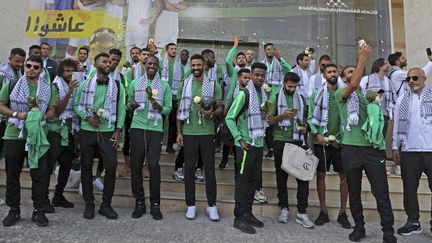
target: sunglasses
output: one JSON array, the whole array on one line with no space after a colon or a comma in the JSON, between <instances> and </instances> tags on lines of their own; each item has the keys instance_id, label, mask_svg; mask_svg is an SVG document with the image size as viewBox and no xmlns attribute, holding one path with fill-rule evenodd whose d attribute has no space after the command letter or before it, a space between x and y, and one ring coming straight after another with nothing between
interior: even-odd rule
<instances>
[{"instance_id":1,"label":"sunglasses","mask_svg":"<svg viewBox=\"0 0 432 243\"><path fill-rule=\"evenodd\" d=\"M412 77L408 76L405 80L405 82L410 82L411 78L413 81L418 81L419 79L419 77L417 76L410 76Z\"/></svg>"},{"instance_id":2,"label":"sunglasses","mask_svg":"<svg viewBox=\"0 0 432 243\"><path fill-rule=\"evenodd\" d=\"M39 65L26 64L25 66L28 70L29 69L33 68L34 70L38 70L42 67Z\"/></svg>"}]
</instances>

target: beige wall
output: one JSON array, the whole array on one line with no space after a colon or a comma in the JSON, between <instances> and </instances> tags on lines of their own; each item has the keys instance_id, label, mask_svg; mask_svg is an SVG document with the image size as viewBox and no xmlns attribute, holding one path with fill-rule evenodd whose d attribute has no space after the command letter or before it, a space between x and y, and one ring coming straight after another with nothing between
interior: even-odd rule
<instances>
[{"instance_id":1,"label":"beige wall","mask_svg":"<svg viewBox=\"0 0 432 243\"><path fill-rule=\"evenodd\" d=\"M432 0L404 0L404 17L405 25L406 47L406 54L408 61L408 67L418 66L422 67L427 63L427 58L425 49L432 46L432 26L430 17L432 12ZM427 76L432 77L432 72Z\"/></svg>"},{"instance_id":2,"label":"beige wall","mask_svg":"<svg viewBox=\"0 0 432 243\"><path fill-rule=\"evenodd\" d=\"M0 30L1 30L0 41L0 63L5 62L9 55L10 50L15 47L24 47L24 32L26 25L27 18L28 0L0 0L0 23L2 23Z\"/></svg>"}]
</instances>

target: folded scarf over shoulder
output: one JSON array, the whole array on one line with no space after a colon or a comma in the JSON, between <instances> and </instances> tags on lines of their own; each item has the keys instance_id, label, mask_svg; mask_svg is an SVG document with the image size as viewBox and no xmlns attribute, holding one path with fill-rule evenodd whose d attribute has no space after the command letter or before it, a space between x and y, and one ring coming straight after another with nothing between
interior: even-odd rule
<instances>
[{"instance_id":1,"label":"folded scarf over shoulder","mask_svg":"<svg viewBox=\"0 0 432 243\"><path fill-rule=\"evenodd\" d=\"M19 79L22 76L20 71L16 72L15 72L12 67L9 63L3 63L5 64L0 64L0 76L3 76L7 79L2 81L5 83L5 81L14 80L17 73Z\"/></svg>"},{"instance_id":2,"label":"folded scarf over shoulder","mask_svg":"<svg viewBox=\"0 0 432 243\"><path fill-rule=\"evenodd\" d=\"M395 97L393 94L393 88L391 83L390 80L385 77L381 80L377 74L378 73L374 73L368 76L368 81L366 87L366 91L370 90L376 92L380 90L384 90L384 95L383 97L384 101L384 105L383 109L385 109L388 113L390 117L392 120L395 101Z\"/></svg>"},{"instance_id":3,"label":"folded scarf over shoulder","mask_svg":"<svg viewBox=\"0 0 432 243\"><path fill-rule=\"evenodd\" d=\"M30 109L29 105L28 100L30 96L29 84L26 76L22 76L17 82L12 91L10 95L10 106L13 111L20 112L28 112ZM35 97L38 103L40 112L44 115L47 110L49 104L51 93L51 88L48 82L43 78L39 78L37 85L36 97ZM19 129L20 129L19 138L23 138L23 132L25 121L13 117L9 117L8 122L12 124ZM45 121L42 123L45 124Z\"/></svg>"},{"instance_id":4,"label":"folded scarf over shoulder","mask_svg":"<svg viewBox=\"0 0 432 243\"><path fill-rule=\"evenodd\" d=\"M293 108L297 110L297 115L293 118L293 122L292 124L291 119L285 119L281 121L277 124L281 127L286 127L284 128L291 126L293 127L293 140L296 141L304 141L304 137L301 133L302 131L297 130L297 119L301 120L302 121L303 120L304 110L304 103L303 98L298 91L297 89L293 94ZM277 102L278 114L283 114L288 108L288 107L286 99L286 95L284 91L284 88L282 88L279 93Z\"/></svg>"},{"instance_id":5,"label":"folded scarf over shoulder","mask_svg":"<svg viewBox=\"0 0 432 243\"><path fill-rule=\"evenodd\" d=\"M173 74L172 78L171 91L173 95L177 95L177 92L179 84L182 80L183 78L183 74L182 70L181 63L177 58L174 62L173 67ZM166 53L163 60L163 64L161 72L161 80L167 82L169 81L169 61L168 56Z\"/></svg>"},{"instance_id":6,"label":"folded scarf over shoulder","mask_svg":"<svg viewBox=\"0 0 432 243\"><path fill-rule=\"evenodd\" d=\"M260 92L262 99L261 103L260 103L259 99L259 95L252 81L247 84L246 88L249 92L248 116L248 121L249 135L252 140L252 146L256 145L255 144L255 140L260 137L265 137L265 128L264 124L265 114L261 108L260 105L267 101L267 96L265 91L262 86Z\"/></svg>"},{"instance_id":7,"label":"folded scarf over shoulder","mask_svg":"<svg viewBox=\"0 0 432 243\"><path fill-rule=\"evenodd\" d=\"M117 116L117 105L118 101L117 100L118 88L115 80L111 77L109 77L108 88L105 97L104 108L103 106L104 112L102 117L108 121L108 127L111 128L113 123L115 123ZM83 89L79 102L78 106L78 110L85 113L87 117L88 116L93 116L95 112L94 102L96 90L97 82L97 75L94 75L91 79L87 80ZM97 107L100 109L101 107Z\"/></svg>"},{"instance_id":8,"label":"folded scarf over shoulder","mask_svg":"<svg viewBox=\"0 0 432 243\"><path fill-rule=\"evenodd\" d=\"M136 115L137 111L143 110L142 111L146 109L146 102L148 97L146 90L149 85L148 79L147 75L144 75L137 81L135 95L135 99L139 106L134 113ZM151 87L152 93L155 89L157 92L157 96L154 100L161 106L163 106L164 92L162 82L159 77L159 75L155 75L154 79L152 81ZM162 117L159 111L153 109L153 107L149 101L148 117L147 118L152 121L156 124Z\"/></svg>"},{"instance_id":9,"label":"folded scarf over shoulder","mask_svg":"<svg viewBox=\"0 0 432 243\"><path fill-rule=\"evenodd\" d=\"M68 118L72 120L72 133L78 132L79 130L79 119L73 108L76 92L77 92L78 86L77 86L71 95L65 109L59 116L59 118L61 122L61 126L64 126ZM67 93L69 89L68 83L60 76L56 76L56 77L53 82L53 84L57 87L59 95L59 99L62 100L65 98Z\"/></svg>"},{"instance_id":10,"label":"folded scarf over shoulder","mask_svg":"<svg viewBox=\"0 0 432 243\"><path fill-rule=\"evenodd\" d=\"M272 61L270 64L267 60L267 58L265 58L262 62L267 66L266 77L266 83L272 85L281 85L283 80L284 76L281 64L277 58L273 57Z\"/></svg>"},{"instance_id":11,"label":"folded scarf over shoulder","mask_svg":"<svg viewBox=\"0 0 432 243\"><path fill-rule=\"evenodd\" d=\"M308 80L304 80L303 76L303 72L299 66L298 65L294 68L293 68L291 72L293 72L297 74L300 78L299 84L298 85L298 89L302 90L304 95L306 94L306 90L305 92L306 86L306 82L308 82ZM311 75L311 71L310 73L309 69L306 69L307 75L309 78Z\"/></svg>"}]
</instances>

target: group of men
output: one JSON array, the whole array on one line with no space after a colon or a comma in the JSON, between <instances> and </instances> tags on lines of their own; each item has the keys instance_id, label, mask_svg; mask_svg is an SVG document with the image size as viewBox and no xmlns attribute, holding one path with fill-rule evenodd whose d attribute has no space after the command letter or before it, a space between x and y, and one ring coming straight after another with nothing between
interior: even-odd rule
<instances>
[{"instance_id":1,"label":"group of men","mask_svg":"<svg viewBox=\"0 0 432 243\"><path fill-rule=\"evenodd\" d=\"M0 66L1 89L0 96L1 129L6 166L6 203L11 209L3 221L4 226L13 226L20 220L20 185L19 178L26 156L32 179L33 221L39 226L47 226L48 220L45 214L55 212L54 207L74 207L63 195L75 153L75 140L79 139L82 190L85 203L84 218L92 219L96 216L93 192L93 160L98 157L105 172L102 201L98 212L110 220L119 217L111 205L115 185L118 147L123 130L125 138L124 151L126 167L130 172L132 193L136 200L132 218L140 218L146 211L142 169L146 160L150 174L150 213L156 221L163 218L160 208L160 187L161 175L159 163L164 132L168 131L167 152L174 153L174 143L180 145L174 176L185 183L186 219L196 219L195 181L199 169L204 174L208 206L206 212L211 221L219 221L215 169L216 126L224 119L234 141L234 147L224 145L220 169L227 167L229 151L235 150L235 190L234 227L250 235L265 224L252 214L253 199L262 197L262 164L265 142L268 148L267 156L275 158L276 180L280 210L278 222L288 223L289 211L287 183L288 175L281 167L285 144L290 143L305 148L312 147L319 160L317 171L317 188L321 211L314 223L307 216L309 182L297 179L297 207L296 222L309 229L329 222L325 196L326 189L325 176L331 165L339 173L341 201L337 222L344 228L352 229L345 210L348 198L355 227L348 239L358 241L366 236L361 198L361 181L365 170L380 215L384 242L396 242L393 229L394 219L389 195L384 148L388 120L394 120L393 143L394 161L401 166L404 189L404 204L408 217L407 223L397 231L401 236L421 232L418 201L416 192L422 172L426 173L432 186L432 145L428 139L432 116L432 89L425 84L426 74L432 66L430 61L425 67L402 71L407 61L400 53L391 54L387 61L381 57L373 63L370 75L362 76L372 48L367 45L358 47L358 64L339 69L326 54L318 60L319 71L315 73L315 54L313 48L308 48L296 57L296 68L291 68L271 42L264 45L265 60L253 63L254 51L236 52L242 37L235 37L233 46L226 58L227 79L223 79L222 68L216 64L215 53L209 48L190 57L188 50L182 50L178 59L176 43L168 43L162 56L153 49L133 47L130 51L132 66L122 73L117 69L123 53L117 49L95 55L93 67L87 59L89 53L85 46L79 49L78 61L66 58L57 65L48 58L51 47L46 43L32 47L27 59L25 51L19 48L12 49L8 62ZM48 197L50 178L57 161L59 165L59 174L52 201ZM50 148L42 151L45 138ZM36 121L39 126L33 130L31 121ZM43 51L36 54L32 49Z\"/></svg>"}]
</instances>

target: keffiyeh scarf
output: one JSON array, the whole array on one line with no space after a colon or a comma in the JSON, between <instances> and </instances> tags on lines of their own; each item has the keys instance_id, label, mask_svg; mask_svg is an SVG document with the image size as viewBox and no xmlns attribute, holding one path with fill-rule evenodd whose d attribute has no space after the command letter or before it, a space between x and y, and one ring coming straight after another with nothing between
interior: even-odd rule
<instances>
[{"instance_id":1,"label":"keffiyeh scarf","mask_svg":"<svg viewBox=\"0 0 432 243\"><path fill-rule=\"evenodd\" d=\"M351 131L351 126L357 126L359 121L360 101L360 99L358 95L358 91L356 90L349 96L347 101L348 121L346 127L347 131ZM365 98L365 90L362 88L360 88L364 100Z\"/></svg>"},{"instance_id":2,"label":"keffiyeh scarf","mask_svg":"<svg viewBox=\"0 0 432 243\"><path fill-rule=\"evenodd\" d=\"M22 76L17 82L10 95L10 106L13 111L20 112L28 112L30 109L28 102L28 99L30 96L29 84L26 76ZM51 93L51 88L48 82L44 78L39 78L37 86L36 97L38 103L40 112L43 114L46 112L49 104ZM13 117L9 117L8 122L12 124L19 129L20 129L19 138L23 138L23 132L25 121ZM41 124L44 125L45 121Z\"/></svg>"},{"instance_id":3,"label":"keffiyeh scarf","mask_svg":"<svg viewBox=\"0 0 432 243\"><path fill-rule=\"evenodd\" d=\"M380 90L384 90L384 98L383 96L384 101L381 105L382 109L385 109L388 113L390 117L391 120L393 116L393 111L395 102L395 98L392 91L393 91L393 87L391 85L390 80L385 77L381 81L380 79L377 74L378 73L374 73L368 76L368 82L366 86L366 91L370 90L376 92Z\"/></svg>"},{"instance_id":4,"label":"keffiyeh scarf","mask_svg":"<svg viewBox=\"0 0 432 243\"><path fill-rule=\"evenodd\" d=\"M214 67L210 68L208 71L207 75L210 80L210 81L214 82L218 81L218 77L217 73L218 65L216 64L215 63Z\"/></svg>"},{"instance_id":5,"label":"keffiyeh scarf","mask_svg":"<svg viewBox=\"0 0 432 243\"><path fill-rule=\"evenodd\" d=\"M113 123L115 123L117 114L117 100L118 88L115 80L111 77L109 77L108 88L105 97L104 108L103 106L104 112L102 117L108 121L108 127L111 128ZM97 82L97 75L95 75L87 81L83 89L79 102L78 106L78 110L84 112L88 116L94 116L95 109L94 104Z\"/></svg>"},{"instance_id":6,"label":"keffiyeh scarf","mask_svg":"<svg viewBox=\"0 0 432 243\"><path fill-rule=\"evenodd\" d=\"M146 102L148 97L146 90L148 86L148 79L147 75L144 75L137 81L135 95L135 99L139 106L134 112L134 114L137 114L137 111L142 110L143 112L146 108ZM157 90L157 96L154 100L161 106L163 106L164 93L162 83L159 77L159 75L155 75L151 85L151 90ZM147 118L152 121L154 121L154 125L157 125L157 123L162 117L159 111L153 109L150 101L149 106Z\"/></svg>"},{"instance_id":7,"label":"keffiyeh scarf","mask_svg":"<svg viewBox=\"0 0 432 243\"><path fill-rule=\"evenodd\" d=\"M324 129L324 134L328 131L327 129L328 121L329 99L329 94L327 85L323 85L323 86L317 93L315 97L314 104L313 114L312 119L312 123L317 126L325 128Z\"/></svg>"},{"instance_id":8,"label":"keffiyeh scarf","mask_svg":"<svg viewBox=\"0 0 432 243\"><path fill-rule=\"evenodd\" d=\"M268 62L266 57L262 62L267 66L266 77L266 83L272 85L281 85L283 80L284 76L280 62L274 57L271 63Z\"/></svg>"},{"instance_id":9,"label":"keffiyeh scarf","mask_svg":"<svg viewBox=\"0 0 432 243\"><path fill-rule=\"evenodd\" d=\"M141 63L141 62L136 63L138 64L134 64L134 74L133 79L138 79L142 77L144 75L143 70Z\"/></svg>"},{"instance_id":10,"label":"keffiyeh scarf","mask_svg":"<svg viewBox=\"0 0 432 243\"><path fill-rule=\"evenodd\" d=\"M280 121L278 125L285 128L285 131L289 126L293 126L293 140L296 141L300 141L298 140L304 141L304 136L300 133L302 132L297 129L297 119L302 120L303 120L303 116L304 106L303 99L299 92L296 90L293 94L293 108L298 110L297 115L293 118L293 122L291 122L291 119L285 119L281 121ZM288 108L287 102L286 99L286 95L284 91L284 88L282 88L279 93L277 102L278 114L283 114Z\"/></svg>"},{"instance_id":11,"label":"keffiyeh scarf","mask_svg":"<svg viewBox=\"0 0 432 243\"><path fill-rule=\"evenodd\" d=\"M182 81L183 77L182 67L180 61L176 59L174 62L173 67L172 83L171 87L171 91L173 95L177 95L178 86L181 81ZM168 56L166 53L163 60L163 64L161 74L161 80L167 82L169 81L169 61Z\"/></svg>"},{"instance_id":12,"label":"keffiyeh scarf","mask_svg":"<svg viewBox=\"0 0 432 243\"><path fill-rule=\"evenodd\" d=\"M0 65L0 75L4 76L7 79L2 81L4 84L6 80L14 80L17 73L18 75L18 79L22 76L20 71L19 73L19 70L16 74L12 67L9 63L5 63Z\"/></svg>"},{"instance_id":13,"label":"keffiyeh scarf","mask_svg":"<svg viewBox=\"0 0 432 243\"><path fill-rule=\"evenodd\" d=\"M65 109L59 116L59 118L61 122L61 126L62 126L66 123L67 119L71 119L72 121L72 133L79 131L79 119L77 115L74 110L73 106L78 86L77 86L71 95ZM59 99L63 100L65 97L68 91L69 87L68 88L68 83L66 83L62 77L58 76L57 75L53 82L53 84L57 87L59 95Z\"/></svg>"},{"instance_id":14,"label":"keffiyeh scarf","mask_svg":"<svg viewBox=\"0 0 432 243\"><path fill-rule=\"evenodd\" d=\"M393 129L397 129L397 142L398 146L405 144L406 140L408 136L408 131L410 126L410 122L409 117L412 99L414 98L411 89L404 94L400 103L399 113L398 122L398 127ZM421 100L420 106L421 116L426 118L432 121L432 88L426 84L423 91L420 95L420 102Z\"/></svg>"},{"instance_id":15,"label":"keffiyeh scarf","mask_svg":"<svg viewBox=\"0 0 432 243\"><path fill-rule=\"evenodd\" d=\"M306 87L306 82L307 84L308 80L304 80L303 75L303 70L297 65L296 67L292 69L292 72L296 73L300 78L300 81L298 85L298 89L304 91ZM311 74L309 70L308 70L306 70L308 78L309 76L310 78Z\"/></svg>"},{"instance_id":16,"label":"keffiyeh scarf","mask_svg":"<svg viewBox=\"0 0 432 243\"><path fill-rule=\"evenodd\" d=\"M249 93L248 116L248 121L249 135L252 140L252 146L256 145L255 144L255 140L260 137L265 137L265 131L264 120L265 114L261 109L260 104L267 101L267 96L265 91L263 87L261 88L262 102L260 102L257 91L252 81L251 83L250 81L246 87L248 89Z\"/></svg>"}]
</instances>

